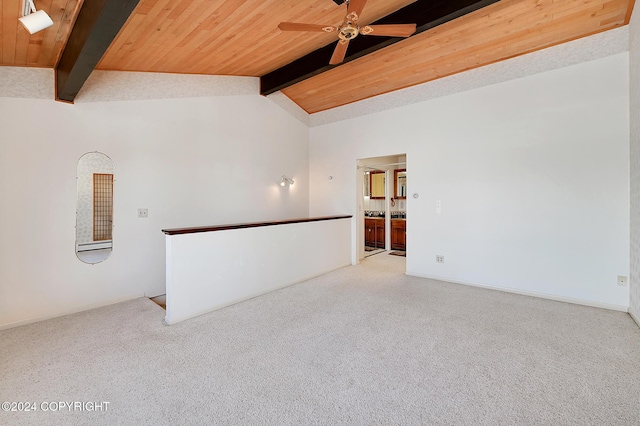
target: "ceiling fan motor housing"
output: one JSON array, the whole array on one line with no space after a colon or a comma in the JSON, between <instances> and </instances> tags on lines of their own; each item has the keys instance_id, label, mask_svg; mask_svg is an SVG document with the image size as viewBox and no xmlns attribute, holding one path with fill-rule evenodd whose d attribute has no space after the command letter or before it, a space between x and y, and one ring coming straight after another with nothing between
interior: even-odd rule
<instances>
[{"instance_id":1,"label":"ceiling fan motor housing","mask_svg":"<svg viewBox=\"0 0 640 426\"><path fill-rule=\"evenodd\" d=\"M354 39L359 33L359 27L358 27L354 25L350 22L348 22L345 26L341 26L339 29L339 33L338 35L341 40L348 41Z\"/></svg>"}]
</instances>

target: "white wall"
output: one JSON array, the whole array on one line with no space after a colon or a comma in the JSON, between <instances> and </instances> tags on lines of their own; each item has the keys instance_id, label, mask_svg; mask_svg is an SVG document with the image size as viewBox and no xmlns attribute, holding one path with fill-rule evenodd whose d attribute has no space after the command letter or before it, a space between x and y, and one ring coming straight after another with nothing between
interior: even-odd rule
<instances>
[{"instance_id":1,"label":"white wall","mask_svg":"<svg viewBox=\"0 0 640 426\"><path fill-rule=\"evenodd\" d=\"M620 309L628 308L628 288L617 286L617 276L629 273L629 169L628 54L625 53L362 117L311 128L310 135L310 215L346 213L356 214L356 159L406 152L409 194L418 193L420 197L407 199L407 273L549 296ZM435 200L442 200L442 215L435 215ZM435 254L445 255L445 264L435 264ZM356 229L351 235L356 242Z\"/></svg>"},{"instance_id":2,"label":"white wall","mask_svg":"<svg viewBox=\"0 0 640 426\"><path fill-rule=\"evenodd\" d=\"M321 275L350 264L350 236L351 218L338 219L209 232L172 235L166 235L167 281L166 313L165 322L171 325L184 320Z\"/></svg>"},{"instance_id":3,"label":"white wall","mask_svg":"<svg viewBox=\"0 0 640 426\"><path fill-rule=\"evenodd\" d=\"M630 125L631 131L630 139L631 149L630 159L631 169L631 218L630 277L629 281L630 291L630 302L629 311L640 326L640 5L636 1L629 26L630 30L630 115L631 121Z\"/></svg>"},{"instance_id":4,"label":"white wall","mask_svg":"<svg viewBox=\"0 0 640 426\"><path fill-rule=\"evenodd\" d=\"M64 104L48 100L0 98L0 288L0 327L61 314L134 296L163 294L165 290L165 241L160 229L167 228L304 217L308 215L308 128L265 98L254 96L237 96ZM114 193L114 251L106 262L93 266L79 262L74 252L77 160L84 153L97 150L111 156L116 170ZM292 188L282 188L277 184L283 173L297 182ZM137 210L140 206L149 209L149 219L137 219Z\"/></svg>"},{"instance_id":5,"label":"white wall","mask_svg":"<svg viewBox=\"0 0 640 426\"><path fill-rule=\"evenodd\" d=\"M356 213L356 159L407 152L410 172L409 190L422 196L407 199L409 243L408 268L413 273L557 296L617 307L628 306L628 289L615 286L615 276L630 274L631 312L640 312L640 261L637 184L632 189L636 203L632 210L631 272L629 268L629 133L628 54L604 57L616 52L627 33L626 27L458 75L475 81L466 88L487 84L478 74L504 75L493 68L522 70L523 78L464 92L438 90L438 81L417 88L438 95L427 101L311 129L311 146L305 120L296 119L257 93L257 79L248 85L245 78L190 76L95 73L80 94L76 106L53 102L53 71L0 67L0 322L0 327L64 313L137 295L164 292L164 242L161 228L318 215ZM99 150L113 157L116 166L114 252L106 262L93 266L81 263L74 255L75 175L76 161L83 153ZM637 11L631 22L632 183L638 182L640 60ZM569 64L592 58L604 58L531 76L547 50L555 58L574 57ZM284 192L275 184L282 173L294 177L296 185ZM608 47L609 34L615 39L614 50L581 48L584 40ZM149 207L149 219L136 219L138 207ZM434 202L443 199L443 215L435 216ZM435 267L434 254L446 255L446 264ZM345 120L344 108L335 109L336 120ZM380 97L385 109L397 104ZM32 99L13 99L28 94Z\"/></svg>"}]
</instances>

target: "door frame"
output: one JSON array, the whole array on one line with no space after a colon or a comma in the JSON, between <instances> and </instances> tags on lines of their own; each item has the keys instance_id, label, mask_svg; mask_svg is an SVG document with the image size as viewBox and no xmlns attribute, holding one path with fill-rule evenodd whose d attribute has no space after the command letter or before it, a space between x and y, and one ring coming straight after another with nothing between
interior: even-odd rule
<instances>
[{"instance_id":1,"label":"door frame","mask_svg":"<svg viewBox=\"0 0 640 426\"><path fill-rule=\"evenodd\" d=\"M356 241L352 264L358 264L365 258L364 241L364 201L364 174L367 169L374 170L384 170L386 179L385 188L384 209L385 213L385 251L389 251L391 246L391 229L390 214L391 208L390 204L393 193L393 171L397 168L402 168L407 169L407 154L396 154L392 155L360 159L356 160L356 229L355 235ZM405 210L408 210L408 202L405 206Z\"/></svg>"}]
</instances>

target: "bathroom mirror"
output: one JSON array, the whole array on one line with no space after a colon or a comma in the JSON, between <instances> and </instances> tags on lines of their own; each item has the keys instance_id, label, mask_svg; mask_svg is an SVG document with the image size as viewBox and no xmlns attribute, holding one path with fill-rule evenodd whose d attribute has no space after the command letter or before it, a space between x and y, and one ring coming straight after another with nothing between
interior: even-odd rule
<instances>
[{"instance_id":1,"label":"bathroom mirror","mask_svg":"<svg viewBox=\"0 0 640 426\"><path fill-rule=\"evenodd\" d=\"M406 199L407 192L406 179L406 169L395 169L394 172L394 198L399 199Z\"/></svg>"},{"instance_id":2,"label":"bathroom mirror","mask_svg":"<svg viewBox=\"0 0 640 426\"><path fill-rule=\"evenodd\" d=\"M385 172L378 170L376 171L370 171L370 183L371 199L385 199Z\"/></svg>"},{"instance_id":3,"label":"bathroom mirror","mask_svg":"<svg viewBox=\"0 0 640 426\"><path fill-rule=\"evenodd\" d=\"M110 256L113 248L112 230L113 226L113 197L114 165L111 159L103 153L97 152L92 152L84 155L78 160L77 171L76 241L75 247L77 258L86 263L91 264L102 262Z\"/></svg>"}]
</instances>

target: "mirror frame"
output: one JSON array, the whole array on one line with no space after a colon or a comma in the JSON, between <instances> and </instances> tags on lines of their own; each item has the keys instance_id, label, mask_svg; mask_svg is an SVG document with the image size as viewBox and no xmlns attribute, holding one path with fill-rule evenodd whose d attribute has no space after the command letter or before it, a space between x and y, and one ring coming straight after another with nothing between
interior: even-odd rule
<instances>
[{"instance_id":1,"label":"mirror frame","mask_svg":"<svg viewBox=\"0 0 640 426\"><path fill-rule=\"evenodd\" d=\"M77 161L76 174L76 210L75 239L75 253L77 258L82 262L90 265L100 263L106 260L111 256L113 249L113 220L114 206L113 206L115 179L115 165L112 158L102 152L96 151L84 153ZM96 183L95 179L96 175L111 175L110 184L103 188L111 190L110 197L106 199L110 209L108 216L110 223L110 233L111 239L101 244L101 240L95 240L95 213L93 209L95 205L95 187ZM91 208L89 216L91 220L90 226L93 239L91 242L79 242L86 239L80 240L80 216L81 206L87 206L86 195L90 187L90 201ZM81 167L87 167L82 164L84 158L91 158L88 156L101 156L101 159L109 162L108 170L104 167L93 168L89 170L84 170L82 174L85 178L81 180ZM82 220L82 235L85 236L87 229L87 220ZM88 246L93 245L94 248L89 248L85 250L78 250L81 245ZM88 184L87 178L90 173L90 183ZM85 219L87 214L82 214ZM101 247L104 245L108 245L108 247ZM83 208L83 213L87 210Z\"/></svg>"},{"instance_id":2,"label":"mirror frame","mask_svg":"<svg viewBox=\"0 0 640 426\"><path fill-rule=\"evenodd\" d=\"M381 196L373 196L373 176L376 174L386 174L386 172L382 170L373 170L369 172L369 176L370 182L369 181L370 195L370 199L385 199L386 197L386 181L383 186L385 195Z\"/></svg>"},{"instance_id":3,"label":"mirror frame","mask_svg":"<svg viewBox=\"0 0 640 426\"><path fill-rule=\"evenodd\" d=\"M399 172L405 172L406 174L406 168L404 169L398 169L394 170L394 198L397 199L406 199L406 195L404 196L399 196L398 193L398 176Z\"/></svg>"}]
</instances>

